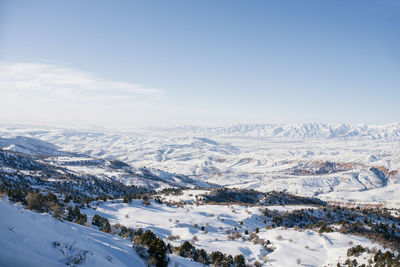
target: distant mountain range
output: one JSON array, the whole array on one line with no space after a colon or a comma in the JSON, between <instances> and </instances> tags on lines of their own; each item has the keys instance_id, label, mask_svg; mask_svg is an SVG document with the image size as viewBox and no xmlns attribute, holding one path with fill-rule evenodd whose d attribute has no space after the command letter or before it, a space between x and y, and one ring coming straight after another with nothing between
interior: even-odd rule
<instances>
[{"instance_id":1,"label":"distant mountain range","mask_svg":"<svg viewBox=\"0 0 400 267\"><path fill-rule=\"evenodd\" d=\"M287 124L240 124L224 127L213 127L191 126L160 128L149 128L144 131L146 132L165 133L177 135L190 135L221 136L232 136L265 137L294 138L298 139L311 138L353 138L357 137L375 139L396 139L400 138L400 122L383 125L360 125L344 124L322 123L309 123Z\"/></svg>"}]
</instances>

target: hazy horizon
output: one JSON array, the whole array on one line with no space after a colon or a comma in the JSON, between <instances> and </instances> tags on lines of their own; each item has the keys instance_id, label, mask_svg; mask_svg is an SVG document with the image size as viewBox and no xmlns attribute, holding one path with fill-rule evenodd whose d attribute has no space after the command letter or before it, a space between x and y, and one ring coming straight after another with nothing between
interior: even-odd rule
<instances>
[{"instance_id":1,"label":"hazy horizon","mask_svg":"<svg viewBox=\"0 0 400 267\"><path fill-rule=\"evenodd\" d=\"M125 127L94 125L68 124L34 123L17 123L0 121L0 128L28 130L29 129L35 129L50 130L54 129L78 131L93 131L95 132L100 130L114 132L124 132L141 133L142 131L146 131L154 129L179 129L181 128L189 130L191 128L205 129L232 128L239 126L273 126L277 127L284 126L296 128L296 127L306 127L311 125L309 124L316 124L333 128L345 125L352 127L361 127L365 126L372 127L389 127L391 126L400 127L400 121L395 121L390 123L380 124L347 123L321 122L309 122L287 123L245 123L241 122L229 124L187 124L161 125L151 126L153 125Z\"/></svg>"}]
</instances>

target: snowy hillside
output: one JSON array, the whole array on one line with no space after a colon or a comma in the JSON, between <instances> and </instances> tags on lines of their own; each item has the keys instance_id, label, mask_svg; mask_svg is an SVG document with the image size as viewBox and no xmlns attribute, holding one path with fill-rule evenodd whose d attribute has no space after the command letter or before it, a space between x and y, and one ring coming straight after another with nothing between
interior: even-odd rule
<instances>
[{"instance_id":1,"label":"snowy hillside","mask_svg":"<svg viewBox=\"0 0 400 267\"><path fill-rule=\"evenodd\" d=\"M21 206L11 204L6 198L0 199L0 213L3 217L0 221L0 266L5 267L22 267L26 266L39 267L72 266L128 266L143 267L147 266L145 260L139 257L131 241L122 238L118 236L105 233L98 230L89 224L84 226L77 224L58 220L52 217L48 214L39 214L31 211L25 210ZM169 262L169 266L180 267L201 267L202 265L181 257L174 255L170 255Z\"/></svg>"},{"instance_id":2,"label":"snowy hillside","mask_svg":"<svg viewBox=\"0 0 400 267\"><path fill-rule=\"evenodd\" d=\"M400 183L400 150L399 123L379 126L359 125L343 125L312 123L310 124L276 125L238 125L230 127L182 127L128 131L95 130L87 131L55 128L9 127L0 128L3 149L31 153L52 153L56 155L72 152L106 160L119 160L128 164L140 174L142 170L151 170L158 177L174 177L180 179L191 179L198 182L182 182L181 184L209 183L241 188L256 188L263 191L284 190L301 195L316 196L330 200L354 201L358 192L389 192L395 190L393 194L382 194L376 198L383 202L390 199L392 205L400 205L400 200L390 196L397 194L397 186L391 186ZM123 181L146 184L137 180L126 180L123 176L93 167L75 166L65 163L65 167L75 172L121 177ZM31 144L43 144L43 148L38 149ZM55 152L53 145L61 148ZM367 198L362 198L363 202L368 202Z\"/></svg>"},{"instance_id":3,"label":"snowy hillside","mask_svg":"<svg viewBox=\"0 0 400 267\"><path fill-rule=\"evenodd\" d=\"M61 222L48 215L37 214L31 211L27 211L20 207L14 205L10 205L6 199L0 200L0 213L3 217L0 221L0 266L9 267L36 266L60 266L73 265L79 261L85 266L146 266L145 263L136 253L129 242L120 238L114 238L111 236L94 229L67 222Z\"/></svg>"},{"instance_id":4,"label":"snowy hillside","mask_svg":"<svg viewBox=\"0 0 400 267\"><path fill-rule=\"evenodd\" d=\"M365 238L349 235L341 234L337 232L320 234L313 230L296 231L291 228L265 228L265 216L258 206L248 207L237 205L187 205L183 207L174 207L153 203L149 206L145 206L139 200L134 200L129 204L114 202L99 203L94 210L86 210L90 218L94 214L100 214L109 218L111 222L118 223L135 228L141 227L152 230L167 241L177 246L183 241L189 241L210 253L217 250L225 253L234 255L243 254L249 263L262 262L264 266L296 266L296 260L300 259L303 266L335 266L339 262L344 262L347 250L351 245L359 245L384 250L381 246L373 243ZM309 206L271 206L267 209L279 212L290 212L297 210L310 208ZM192 190L183 194L182 201L186 198L191 199L190 195L202 195L201 191ZM263 247L266 240L270 240L269 250ZM177 200L180 196L171 198ZM246 231L253 234L245 234ZM237 236L233 238L235 231Z\"/></svg>"}]
</instances>

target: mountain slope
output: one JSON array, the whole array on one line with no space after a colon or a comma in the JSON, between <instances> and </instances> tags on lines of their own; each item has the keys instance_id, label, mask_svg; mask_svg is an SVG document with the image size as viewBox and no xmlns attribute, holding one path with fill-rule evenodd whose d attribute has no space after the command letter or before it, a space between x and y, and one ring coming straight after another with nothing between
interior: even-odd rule
<instances>
[{"instance_id":1,"label":"mountain slope","mask_svg":"<svg viewBox=\"0 0 400 267\"><path fill-rule=\"evenodd\" d=\"M84 266L146 266L145 262L138 256L129 241L103 233L97 230L71 223L59 221L48 215L40 214L25 210L20 207L11 205L5 200L0 200L0 213L3 217L0 221L0 260L1 266L7 267L32 266L58 266L73 265L79 262Z\"/></svg>"}]
</instances>

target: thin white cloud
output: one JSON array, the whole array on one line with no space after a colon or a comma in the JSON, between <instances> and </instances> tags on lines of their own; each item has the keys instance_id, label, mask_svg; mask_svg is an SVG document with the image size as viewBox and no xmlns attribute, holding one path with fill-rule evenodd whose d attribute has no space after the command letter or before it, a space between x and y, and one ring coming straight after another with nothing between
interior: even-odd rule
<instances>
[{"instance_id":1,"label":"thin white cloud","mask_svg":"<svg viewBox=\"0 0 400 267\"><path fill-rule=\"evenodd\" d=\"M146 88L140 85L123 82L105 80L92 73L84 72L52 64L26 63L4 63L0 65L0 94L5 95L21 95L50 100L57 100L61 99L73 101L109 100L116 99L130 99L140 95L152 95L159 94L161 90Z\"/></svg>"}]
</instances>

